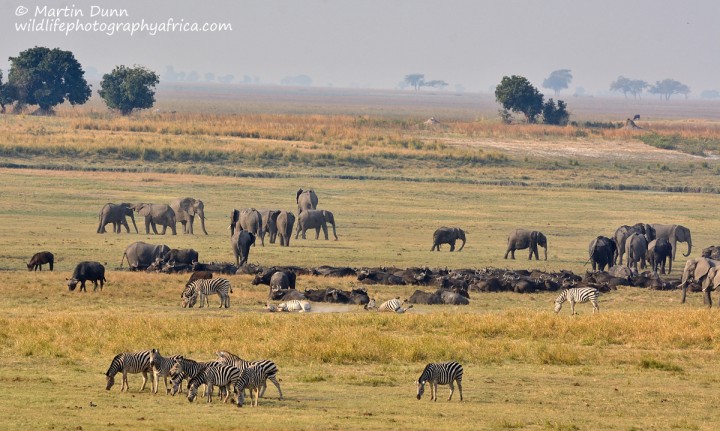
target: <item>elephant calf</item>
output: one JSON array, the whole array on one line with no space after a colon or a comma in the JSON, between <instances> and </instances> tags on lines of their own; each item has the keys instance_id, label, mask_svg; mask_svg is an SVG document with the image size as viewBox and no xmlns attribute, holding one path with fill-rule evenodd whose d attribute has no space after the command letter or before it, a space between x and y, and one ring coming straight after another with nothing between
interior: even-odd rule
<instances>
[{"instance_id":1,"label":"elephant calf","mask_svg":"<svg viewBox=\"0 0 720 431\"><path fill-rule=\"evenodd\" d=\"M464 247L466 241L465 232L459 228L441 227L436 230L433 235L433 244L431 251L435 250L440 251L440 244L449 244L451 253L455 250L455 245L457 240L462 240L462 245L458 251L461 251Z\"/></svg>"},{"instance_id":2,"label":"elephant calf","mask_svg":"<svg viewBox=\"0 0 720 431\"><path fill-rule=\"evenodd\" d=\"M536 260L539 260L538 251L538 245L544 248L544 260L547 260L547 239L543 233L538 231L531 231L523 229L516 229L509 234L508 239L508 246L504 258L507 259L509 253L512 259L515 259L515 250L530 248L529 259L531 261L534 254Z\"/></svg>"}]
</instances>

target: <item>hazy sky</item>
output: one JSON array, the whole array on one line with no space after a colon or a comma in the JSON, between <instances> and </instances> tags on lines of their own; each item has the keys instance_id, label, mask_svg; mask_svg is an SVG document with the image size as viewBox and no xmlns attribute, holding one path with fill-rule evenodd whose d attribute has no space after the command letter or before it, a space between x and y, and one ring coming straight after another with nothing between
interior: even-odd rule
<instances>
[{"instance_id":1,"label":"hazy sky","mask_svg":"<svg viewBox=\"0 0 720 431\"><path fill-rule=\"evenodd\" d=\"M538 87L553 70L568 68L574 77L569 90L583 87L589 93L604 92L619 75L651 82L670 77L689 85L695 98L705 89L720 89L720 0L608 0L596 1L568 0L414 0L298 0L172 1L132 0L126 1L80 0L70 1L0 0L0 69L9 69L7 58L35 45L71 50L84 67L106 73L116 65L144 65L162 74L170 64L176 71L223 74L258 76L263 84L278 84L283 77L306 74L316 86L394 88L408 73L424 73L427 79L440 79L471 91L486 91L498 84L503 75L524 75ZM135 33L120 31L111 36L97 28L81 32L18 31L15 26L54 18L53 8L69 8L60 13L58 23L109 25L113 23L182 23L230 23L232 31ZM125 10L128 16L116 17L91 16L95 6Z\"/></svg>"}]
</instances>

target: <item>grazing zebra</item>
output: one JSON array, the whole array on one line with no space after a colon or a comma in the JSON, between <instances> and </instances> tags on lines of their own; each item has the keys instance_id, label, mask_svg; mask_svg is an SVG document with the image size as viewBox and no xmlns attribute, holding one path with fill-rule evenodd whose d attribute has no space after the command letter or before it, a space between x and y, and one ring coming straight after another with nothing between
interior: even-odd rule
<instances>
[{"instance_id":1,"label":"grazing zebra","mask_svg":"<svg viewBox=\"0 0 720 431\"><path fill-rule=\"evenodd\" d=\"M213 386L218 386L225 389L226 393L223 402L226 403L230 395L230 387L234 385L236 388L240 379L241 370L236 367L229 365L221 365L213 367L206 367L204 371L200 373L191 379L188 384L188 401L193 402L197 395L198 389L201 384L207 384L206 390L208 403L212 403Z\"/></svg>"},{"instance_id":2,"label":"grazing zebra","mask_svg":"<svg viewBox=\"0 0 720 431\"><path fill-rule=\"evenodd\" d=\"M288 312L298 311L301 312L309 312L311 308L311 304L307 301L293 300L282 302L277 306L278 310Z\"/></svg>"},{"instance_id":3,"label":"grazing zebra","mask_svg":"<svg viewBox=\"0 0 720 431\"><path fill-rule=\"evenodd\" d=\"M208 296L211 294L217 294L220 298L220 308L224 307L229 309L230 303L229 291L231 291L231 286L229 280L222 278L204 279L195 280L186 287L181 295L182 299L182 304L185 309L188 305L191 309L194 305L197 297L199 294L200 308L209 305Z\"/></svg>"},{"instance_id":4,"label":"grazing zebra","mask_svg":"<svg viewBox=\"0 0 720 431\"><path fill-rule=\"evenodd\" d=\"M419 401L424 393L425 383L429 383L431 390L431 400L437 401L437 384L450 385L450 395L447 401L450 401L454 392L454 388L453 381L457 382L461 401L463 400L462 389L463 366L454 361L442 363L431 363L427 364L424 370L416 383L417 385L417 398Z\"/></svg>"},{"instance_id":5,"label":"grazing zebra","mask_svg":"<svg viewBox=\"0 0 720 431\"><path fill-rule=\"evenodd\" d=\"M152 349L150 363L153 377L152 384L152 392L157 393L159 386L159 377L163 377L164 379L166 394L170 394L170 390L167 379L170 374L170 370L174 363L176 358L181 357L180 355L176 355L168 357L163 357L160 353L158 349Z\"/></svg>"},{"instance_id":6,"label":"grazing zebra","mask_svg":"<svg viewBox=\"0 0 720 431\"><path fill-rule=\"evenodd\" d=\"M395 298L384 302L378 307L377 312L388 312L403 313L414 306L411 303L407 308L403 308L399 298Z\"/></svg>"},{"instance_id":7,"label":"grazing zebra","mask_svg":"<svg viewBox=\"0 0 720 431\"><path fill-rule=\"evenodd\" d=\"M205 362L199 362L179 356L175 359L170 371L170 375L172 376L173 388L171 393L174 397L175 393L182 392L182 380L188 380L188 382L194 377L203 372L204 372L207 367L212 367L224 365L217 361Z\"/></svg>"},{"instance_id":8,"label":"grazing zebra","mask_svg":"<svg viewBox=\"0 0 720 431\"><path fill-rule=\"evenodd\" d=\"M235 391L238 395L237 404L238 407L243 407L245 395L244 393L245 389L250 390L251 406L257 407L261 389L266 387L265 383L267 376L264 370L260 364L251 366L242 370L239 381L235 386Z\"/></svg>"},{"instance_id":9,"label":"grazing zebra","mask_svg":"<svg viewBox=\"0 0 720 431\"><path fill-rule=\"evenodd\" d=\"M142 373L143 377L143 382L140 391L143 391L146 385L148 372L151 371L151 351L143 351L141 352L126 352L116 355L111 362L110 366L106 373L106 390L110 390L115 381L114 378L118 372L122 372L123 376L122 380L121 391L129 389L127 378L127 373Z\"/></svg>"},{"instance_id":10,"label":"grazing zebra","mask_svg":"<svg viewBox=\"0 0 720 431\"><path fill-rule=\"evenodd\" d=\"M279 392L279 399L283 400L282 390L276 377L278 369L274 362L269 360L247 361L231 353L223 351L215 352L218 357L218 362L231 365L243 370L252 366L258 366L262 369L267 379L268 379L275 385ZM259 396L263 397L266 390L266 384L264 381Z\"/></svg>"},{"instance_id":11,"label":"grazing zebra","mask_svg":"<svg viewBox=\"0 0 720 431\"><path fill-rule=\"evenodd\" d=\"M563 290L561 294L556 298L554 310L556 314L561 310L562 305L565 301L569 301L571 306L571 314L575 316L575 304L590 301L593 306L593 313L599 312L598 301L599 292L596 288L590 287L580 287L578 288L571 288Z\"/></svg>"}]
</instances>

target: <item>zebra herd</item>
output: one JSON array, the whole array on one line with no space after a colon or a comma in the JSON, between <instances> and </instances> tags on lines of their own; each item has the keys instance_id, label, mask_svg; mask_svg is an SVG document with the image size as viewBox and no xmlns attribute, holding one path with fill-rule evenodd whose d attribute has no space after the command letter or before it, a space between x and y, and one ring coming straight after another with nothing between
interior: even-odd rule
<instances>
[{"instance_id":1,"label":"zebra herd","mask_svg":"<svg viewBox=\"0 0 720 431\"><path fill-rule=\"evenodd\" d=\"M152 373L152 392L157 394L160 376L164 378L166 393L174 395L182 390L182 381L187 379L188 399L191 403L196 398L200 385L205 385L207 400L211 403L215 385L219 388L224 403L228 401L231 389L237 398L237 407L243 407L245 399L245 388L250 391L252 406L257 406L259 397L263 397L266 387L266 380L270 380L278 389L282 401L283 395L277 378L278 368L271 360L247 361L231 353L223 351L216 352L217 360L209 362L198 362L179 355L163 357L156 348L148 351L120 353L114 357L106 373L106 390L110 390L114 384L116 373L123 373L121 391L129 391L127 375L142 373L143 381L140 391L145 390L148 373ZM172 379L173 386L172 391L168 388L167 377Z\"/></svg>"},{"instance_id":2,"label":"zebra herd","mask_svg":"<svg viewBox=\"0 0 720 431\"><path fill-rule=\"evenodd\" d=\"M247 361L234 354L224 351L216 352L217 360L208 362L198 362L179 355L163 357L157 348L148 351L132 352L123 352L114 357L106 373L106 391L114 386L116 374L122 373L121 391L130 391L126 375L142 373L143 377L141 392L146 388L148 373L152 373L152 393L158 393L159 378L163 377L165 381L166 394L174 395L182 391L182 380L187 380L188 401L192 402L196 399L200 385L205 385L205 394L208 403L211 403L214 389L217 385L222 402L226 404L232 392L237 398L237 407L243 407L245 400L245 390L250 390L251 406L257 407L259 398L263 397L267 387L266 381L270 380L276 387L279 393L279 399L283 401L283 394L277 378L278 368L271 360ZM461 402L463 400L462 387L463 367L457 362L452 361L441 363L428 363L416 383L418 401L423 396L426 383L431 387L431 401L437 401L437 385L449 385L450 391L449 402L454 394L454 383L457 383ZM168 389L167 377L172 379L172 390Z\"/></svg>"}]
</instances>

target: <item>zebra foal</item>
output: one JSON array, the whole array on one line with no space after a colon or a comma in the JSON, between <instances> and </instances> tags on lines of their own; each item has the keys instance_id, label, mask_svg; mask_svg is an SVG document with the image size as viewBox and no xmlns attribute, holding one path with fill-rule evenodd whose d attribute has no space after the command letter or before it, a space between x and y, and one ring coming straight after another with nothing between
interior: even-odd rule
<instances>
[{"instance_id":1,"label":"zebra foal","mask_svg":"<svg viewBox=\"0 0 720 431\"><path fill-rule=\"evenodd\" d=\"M220 298L220 308L224 307L229 309L230 303L230 298L229 294L232 290L230 282L226 279L222 278L216 278L214 279L198 279L186 286L181 295L183 308L189 307L193 308L199 296L200 303L199 308L209 305L208 296L212 294L217 294Z\"/></svg>"},{"instance_id":2,"label":"zebra foal","mask_svg":"<svg viewBox=\"0 0 720 431\"><path fill-rule=\"evenodd\" d=\"M463 367L458 363L453 361L442 363L428 363L416 383L417 387L417 399L420 400L424 392L425 384L429 382L431 391L431 401L437 401L437 385L450 385L450 395L447 401L450 401L454 392L454 386L453 382L457 382L461 401L463 400L462 389L462 385Z\"/></svg>"},{"instance_id":3,"label":"zebra foal","mask_svg":"<svg viewBox=\"0 0 720 431\"><path fill-rule=\"evenodd\" d=\"M106 390L110 390L115 382L115 376L118 372L122 372L122 379L121 392L129 389L127 378L127 373L142 373L143 377L143 382L140 391L144 391L148 377L148 372L151 371L151 351L143 351L141 352L126 352L116 355L113 359L106 373Z\"/></svg>"},{"instance_id":4,"label":"zebra foal","mask_svg":"<svg viewBox=\"0 0 720 431\"><path fill-rule=\"evenodd\" d=\"M235 385L235 391L238 397L237 400L237 406L241 408L244 404L245 396L244 390L249 388L252 407L257 407L260 394L260 390L266 386L265 382L267 378L267 376L260 363L244 369L241 373L239 380Z\"/></svg>"},{"instance_id":5,"label":"zebra foal","mask_svg":"<svg viewBox=\"0 0 720 431\"><path fill-rule=\"evenodd\" d=\"M157 394L159 387L159 378L163 377L164 379L166 394L170 394L171 390L168 386L168 376L171 376L170 372L176 358L181 358L180 354L168 357L163 357L160 353L158 349L152 349L150 362L153 380L152 381L152 392Z\"/></svg>"},{"instance_id":6,"label":"zebra foal","mask_svg":"<svg viewBox=\"0 0 720 431\"><path fill-rule=\"evenodd\" d=\"M599 292L596 288L590 287L580 287L578 288L571 288L563 290L561 294L556 298L554 310L557 314L562 309L562 304L566 301L570 301L571 311L571 315L575 315L575 303L591 302L593 306L593 313L599 312L598 300Z\"/></svg>"}]
</instances>

